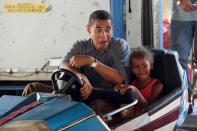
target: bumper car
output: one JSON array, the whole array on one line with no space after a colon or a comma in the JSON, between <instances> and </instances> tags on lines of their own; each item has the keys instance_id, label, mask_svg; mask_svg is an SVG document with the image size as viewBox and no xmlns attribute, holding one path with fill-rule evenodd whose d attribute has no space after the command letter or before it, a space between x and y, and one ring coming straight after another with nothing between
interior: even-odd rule
<instances>
[{"instance_id":1,"label":"bumper car","mask_svg":"<svg viewBox=\"0 0 197 131\"><path fill-rule=\"evenodd\" d=\"M100 116L88 105L81 100L79 90L83 83L83 81L70 71L66 70L58 70L52 74L52 81L54 92L50 94L38 92L27 97L17 96L5 95L0 98L0 130L23 130L27 129L32 131L39 130L77 131L81 130L88 131L107 131L111 130L120 131L140 131L163 130L177 130L185 119L189 105L188 100L188 89L186 75L182 69L178 61L178 56L176 52L164 49L151 49L154 55L154 62L155 60L154 68L151 73L152 77L159 79L164 85L164 89L159 99L155 102L144 109L142 113L135 115L126 117L122 117L122 113L137 104L137 99L133 98L123 103L117 103L125 105L117 108L112 111ZM98 94L103 95L107 95L111 97L111 99L118 99L112 90L107 89L105 90L99 90Z\"/></svg>"}]
</instances>

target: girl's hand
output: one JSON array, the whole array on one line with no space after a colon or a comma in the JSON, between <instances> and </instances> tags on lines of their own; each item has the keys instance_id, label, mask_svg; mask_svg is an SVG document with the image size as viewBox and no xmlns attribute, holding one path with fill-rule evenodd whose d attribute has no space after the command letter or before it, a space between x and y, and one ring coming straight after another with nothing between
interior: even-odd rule
<instances>
[{"instance_id":1,"label":"girl's hand","mask_svg":"<svg viewBox=\"0 0 197 131\"><path fill-rule=\"evenodd\" d=\"M129 86L124 84L120 85L116 85L114 89L115 92L120 92L118 93L124 94L127 90Z\"/></svg>"}]
</instances>

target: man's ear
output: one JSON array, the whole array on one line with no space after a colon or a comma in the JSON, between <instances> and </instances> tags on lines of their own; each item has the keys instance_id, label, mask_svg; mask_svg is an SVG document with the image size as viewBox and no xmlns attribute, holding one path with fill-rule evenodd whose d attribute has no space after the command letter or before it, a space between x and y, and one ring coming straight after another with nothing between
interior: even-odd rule
<instances>
[{"instance_id":1,"label":"man's ear","mask_svg":"<svg viewBox=\"0 0 197 131\"><path fill-rule=\"evenodd\" d=\"M86 29L88 33L91 33L90 29L90 25L88 25L90 24L86 25Z\"/></svg>"}]
</instances>

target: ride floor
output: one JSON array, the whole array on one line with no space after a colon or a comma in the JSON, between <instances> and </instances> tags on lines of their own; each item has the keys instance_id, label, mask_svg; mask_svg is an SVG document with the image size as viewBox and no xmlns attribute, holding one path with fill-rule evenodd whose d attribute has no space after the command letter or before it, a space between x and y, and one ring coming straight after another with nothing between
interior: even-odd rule
<instances>
[{"instance_id":1,"label":"ride floor","mask_svg":"<svg viewBox=\"0 0 197 131\"><path fill-rule=\"evenodd\" d=\"M194 88L192 91L193 96L191 112L190 114L189 112L185 120L181 126L179 130L180 131L197 131L197 88Z\"/></svg>"}]
</instances>

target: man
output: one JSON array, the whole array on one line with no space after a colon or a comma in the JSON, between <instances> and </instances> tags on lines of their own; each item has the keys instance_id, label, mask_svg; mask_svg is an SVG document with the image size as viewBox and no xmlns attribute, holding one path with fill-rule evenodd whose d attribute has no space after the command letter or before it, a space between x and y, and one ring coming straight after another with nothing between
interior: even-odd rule
<instances>
[{"instance_id":1,"label":"man","mask_svg":"<svg viewBox=\"0 0 197 131\"><path fill-rule=\"evenodd\" d=\"M179 55L179 59L184 71L185 69L188 75L188 68L187 64L188 62L188 58L189 58L193 43L193 41L196 46L197 42L197 0L173 0L172 16L171 21L171 39L170 43L171 49L177 51Z\"/></svg>"},{"instance_id":2,"label":"man","mask_svg":"<svg viewBox=\"0 0 197 131\"><path fill-rule=\"evenodd\" d=\"M80 90L81 96L83 100L87 100L92 93L92 89L101 88L113 88L115 84L128 83L129 79L127 72L127 68L129 67L129 60L131 51L126 41L122 39L118 38L112 37L112 20L111 16L107 11L103 10L96 10L91 14L89 18L89 22L86 28L90 36L90 39L77 41L73 46L69 52L63 57L59 68L67 69L73 72L78 76L81 77L84 83ZM52 88L51 88L39 83L32 83L26 86L22 95L25 96L35 91L52 92Z\"/></svg>"}]
</instances>

